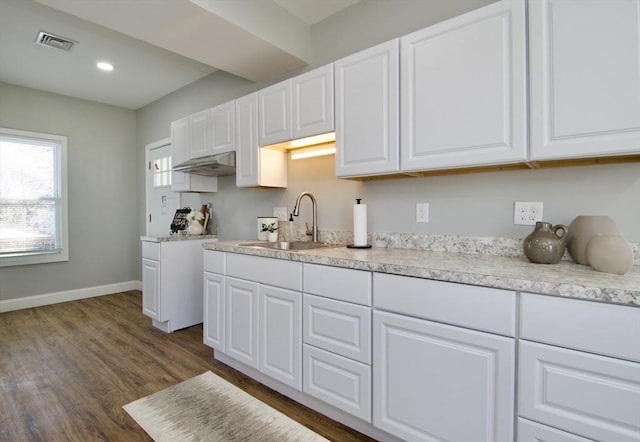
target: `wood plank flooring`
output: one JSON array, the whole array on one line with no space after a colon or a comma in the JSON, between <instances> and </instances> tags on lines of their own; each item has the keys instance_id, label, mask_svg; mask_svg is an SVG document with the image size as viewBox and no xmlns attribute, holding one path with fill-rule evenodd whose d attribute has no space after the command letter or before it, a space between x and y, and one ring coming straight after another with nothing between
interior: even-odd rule
<instances>
[{"instance_id":1,"label":"wood plank flooring","mask_svg":"<svg viewBox=\"0 0 640 442\"><path fill-rule=\"evenodd\" d=\"M141 314L141 293L136 291L127 292L0 314L0 441L146 441L151 440L121 407L125 404L210 370L327 438L336 441L367 441L371 439L323 416L254 381L231 368L214 360L212 350L202 343L202 326L194 326L168 335L151 326L151 320Z\"/></svg>"}]
</instances>

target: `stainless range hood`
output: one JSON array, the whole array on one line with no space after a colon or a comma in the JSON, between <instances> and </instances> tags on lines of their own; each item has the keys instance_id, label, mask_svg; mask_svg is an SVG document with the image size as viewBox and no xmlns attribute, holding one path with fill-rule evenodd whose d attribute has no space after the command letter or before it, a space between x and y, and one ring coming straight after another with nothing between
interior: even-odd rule
<instances>
[{"instance_id":1,"label":"stainless range hood","mask_svg":"<svg viewBox=\"0 0 640 442\"><path fill-rule=\"evenodd\" d=\"M235 152L229 152L227 153L219 154L191 159L173 167L173 171L208 176L220 176L235 175L236 171L236 161Z\"/></svg>"}]
</instances>

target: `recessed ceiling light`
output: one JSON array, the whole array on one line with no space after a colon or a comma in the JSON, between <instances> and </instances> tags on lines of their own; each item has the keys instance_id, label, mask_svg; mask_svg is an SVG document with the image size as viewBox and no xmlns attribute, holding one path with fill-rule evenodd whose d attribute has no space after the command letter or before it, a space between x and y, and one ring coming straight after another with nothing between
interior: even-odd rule
<instances>
[{"instance_id":1,"label":"recessed ceiling light","mask_svg":"<svg viewBox=\"0 0 640 442\"><path fill-rule=\"evenodd\" d=\"M112 71L114 68L115 67L111 64L107 62L98 62L97 65L98 68L105 71Z\"/></svg>"}]
</instances>

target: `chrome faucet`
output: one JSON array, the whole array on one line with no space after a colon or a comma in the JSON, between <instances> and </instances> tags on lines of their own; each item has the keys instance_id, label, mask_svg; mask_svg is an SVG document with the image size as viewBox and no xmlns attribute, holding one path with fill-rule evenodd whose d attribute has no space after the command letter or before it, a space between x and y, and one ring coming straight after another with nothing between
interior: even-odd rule
<instances>
[{"instance_id":1,"label":"chrome faucet","mask_svg":"<svg viewBox=\"0 0 640 442\"><path fill-rule=\"evenodd\" d=\"M311 201L313 214L312 215L312 223L313 223L311 232L310 233L307 225L307 235L312 235L312 242L318 242L318 237L317 214L317 203L315 197L311 193L307 192L303 192L299 194L299 195L294 206L293 213L294 216L299 216L300 205L301 199L305 196L309 197Z\"/></svg>"}]
</instances>

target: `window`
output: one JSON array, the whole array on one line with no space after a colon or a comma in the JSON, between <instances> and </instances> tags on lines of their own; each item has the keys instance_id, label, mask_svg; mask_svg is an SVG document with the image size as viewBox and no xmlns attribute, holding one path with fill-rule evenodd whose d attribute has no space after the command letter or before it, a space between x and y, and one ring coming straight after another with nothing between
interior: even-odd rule
<instances>
[{"instance_id":1,"label":"window","mask_svg":"<svg viewBox=\"0 0 640 442\"><path fill-rule=\"evenodd\" d=\"M66 157L67 137L0 128L0 266L43 263L68 260Z\"/></svg>"},{"instance_id":2,"label":"window","mask_svg":"<svg viewBox=\"0 0 640 442\"><path fill-rule=\"evenodd\" d=\"M165 156L157 159L153 161L153 188L167 187L172 185L172 171L171 156Z\"/></svg>"}]
</instances>

